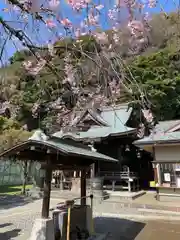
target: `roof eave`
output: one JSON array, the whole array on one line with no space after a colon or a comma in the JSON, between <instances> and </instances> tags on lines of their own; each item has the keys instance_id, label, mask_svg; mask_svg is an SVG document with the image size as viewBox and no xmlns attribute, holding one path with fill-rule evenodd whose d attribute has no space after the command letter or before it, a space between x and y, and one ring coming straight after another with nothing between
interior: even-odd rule
<instances>
[{"instance_id":1,"label":"roof eave","mask_svg":"<svg viewBox=\"0 0 180 240\"><path fill-rule=\"evenodd\" d=\"M54 146L46 141L43 141L33 140L30 139L17 145L11 148L6 150L0 154L0 158L2 158L6 156L12 156L16 154L16 153L21 151L25 149L27 145L33 145L38 144L43 145L43 144L47 147L55 149L63 155L67 155L76 157L79 156L87 159L96 160L100 160L110 162L117 162L119 161L115 159L110 157L109 158L106 156L102 154L99 157L95 156L87 156L83 154L79 153L74 153L65 151Z\"/></svg>"},{"instance_id":2,"label":"roof eave","mask_svg":"<svg viewBox=\"0 0 180 240\"><path fill-rule=\"evenodd\" d=\"M170 144L175 144L179 143L180 145L180 139L176 140L166 140L154 141L150 141L142 142L138 143L138 141L133 142L134 145L137 146L153 145L157 145Z\"/></svg>"},{"instance_id":3,"label":"roof eave","mask_svg":"<svg viewBox=\"0 0 180 240\"><path fill-rule=\"evenodd\" d=\"M85 141L89 142L94 141L99 142L104 139L107 139L109 137L116 137L126 135L134 134L138 131L135 129L131 130L130 130L126 132L112 133L109 134L105 136L95 137L77 137L77 138L71 135L67 135L62 137L62 139L66 139L69 138L75 141Z\"/></svg>"},{"instance_id":4,"label":"roof eave","mask_svg":"<svg viewBox=\"0 0 180 240\"><path fill-rule=\"evenodd\" d=\"M5 156L9 156L11 152L15 152L14 153L22 150L26 148L26 145L36 145L34 144L38 145L37 144L41 145L45 144L44 145L50 148L53 148L59 150L59 149L55 147L48 143L49 142L34 140L30 139L26 141L14 146L13 147L8 149L1 153L0 154L0 158L1 158ZM65 151L61 150L61 154L63 155L67 155L68 153Z\"/></svg>"}]
</instances>

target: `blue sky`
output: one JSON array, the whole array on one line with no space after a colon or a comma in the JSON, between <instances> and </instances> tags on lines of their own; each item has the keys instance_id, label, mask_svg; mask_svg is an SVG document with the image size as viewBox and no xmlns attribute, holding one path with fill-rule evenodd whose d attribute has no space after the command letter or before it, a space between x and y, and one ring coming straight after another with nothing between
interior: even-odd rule
<instances>
[{"instance_id":1,"label":"blue sky","mask_svg":"<svg viewBox=\"0 0 180 240\"><path fill-rule=\"evenodd\" d=\"M69 18L73 23L73 25L78 25L81 20L85 17L85 14L78 15L73 13L73 12L69 7L67 4L66 5L64 1L61 1L61 14L63 14L62 18ZM179 0L159 0L159 1L156 8L153 9L152 8L150 12L148 8L148 12L155 13L157 13L161 11L162 7L165 12L169 12L174 10L177 9ZM52 38L56 36L49 31L47 31L46 27L40 26L40 34L36 33L34 33L34 41L39 41L37 42L41 41L42 44L46 43L49 38ZM108 22L106 21L105 17L107 10L113 6L113 2L112 0L101 0L102 5L104 1L106 2L106 7L102 10L102 16L100 20L101 24L101 28L109 28ZM5 58L8 59L17 49L22 47L16 41L14 45L12 41L8 41L8 48L6 48L5 54ZM4 0L0 0L0 15L7 20L11 21L16 18L15 17L15 16L7 14L2 11L3 8L7 8ZM29 30L27 31L33 31L33 25L31 22L29 25ZM100 2L97 0L92 0L95 2ZM16 23L15 27L19 27ZM35 36L39 36L37 40ZM13 46L16 44L17 48ZM176 6L173 4L176 3ZM16 39L12 40L15 41L15 40Z\"/></svg>"}]
</instances>

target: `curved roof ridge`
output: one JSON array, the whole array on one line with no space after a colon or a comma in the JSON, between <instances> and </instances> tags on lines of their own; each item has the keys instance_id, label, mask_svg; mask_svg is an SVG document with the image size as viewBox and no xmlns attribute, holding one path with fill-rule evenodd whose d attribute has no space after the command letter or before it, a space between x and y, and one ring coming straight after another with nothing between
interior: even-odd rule
<instances>
[{"instance_id":1,"label":"curved roof ridge","mask_svg":"<svg viewBox=\"0 0 180 240\"><path fill-rule=\"evenodd\" d=\"M103 125L108 127L109 125L102 117L101 115L96 112L98 111L93 111L92 109L88 109L89 114L94 118L96 118L94 119Z\"/></svg>"},{"instance_id":2,"label":"curved roof ridge","mask_svg":"<svg viewBox=\"0 0 180 240\"><path fill-rule=\"evenodd\" d=\"M122 109L127 108L128 111L128 109L129 103L121 103L123 104L119 104L112 106L105 106L101 108L103 112L104 111L109 111Z\"/></svg>"}]
</instances>

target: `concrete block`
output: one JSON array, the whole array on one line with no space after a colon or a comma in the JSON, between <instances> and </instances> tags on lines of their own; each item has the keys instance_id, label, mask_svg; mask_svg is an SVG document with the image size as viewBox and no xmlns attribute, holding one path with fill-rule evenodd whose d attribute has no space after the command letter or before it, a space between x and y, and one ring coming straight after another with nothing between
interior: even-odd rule
<instances>
[{"instance_id":1,"label":"concrete block","mask_svg":"<svg viewBox=\"0 0 180 240\"><path fill-rule=\"evenodd\" d=\"M30 240L51 240L55 238L54 231L53 219L36 219L34 222L34 224L32 230L31 235L29 239Z\"/></svg>"},{"instance_id":2,"label":"concrete block","mask_svg":"<svg viewBox=\"0 0 180 240\"><path fill-rule=\"evenodd\" d=\"M33 188L27 191L26 190L26 194L27 196L32 198L33 199L39 199L43 197L43 191L40 191L42 190L38 187L33 187Z\"/></svg>"},{"instance_id":3,"label":"concrete block","mask_svg":"<svg viewBox=\"0 0 180 240\"><path fill-rule=\"evenodd\" d=\"M90 207L91 206L85 205L87 206L75 205L74 206L71 210L71 221L70 225L71 225L70 231L72 232L76 232L77 231L76 227L77 227L82 230L86 230L90 233L92 229L92 211ZM61 240L65 240L66 239L67 225L67 209L65 210L57 210L53 211L53 215L55 227L55 234L56 236L61 236ZM60 237L59 238L57 237L58 240Z\"/></svg>"},{"instance_id":4,"label":"concrete block","mask_svg":"<svg viewBox=\"0 0 180 240\"><path fill-rule=\"evenodd\" d=\"M81 183L81 179L79 178L72 178L72 181L71 192L74 192L80 194L81 186L80 188L81 184L80 181Z\"/></svg>"}]
</instances>

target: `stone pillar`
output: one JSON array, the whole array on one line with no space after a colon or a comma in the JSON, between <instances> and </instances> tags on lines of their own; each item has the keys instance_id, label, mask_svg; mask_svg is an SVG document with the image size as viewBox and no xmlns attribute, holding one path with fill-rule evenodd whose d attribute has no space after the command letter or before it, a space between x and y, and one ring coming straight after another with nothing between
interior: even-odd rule
<instances>
[{"instance_id":1,"label":"stone pillar","mask_svg":"<svg viewBox=\"0 0 180 240\"><path fill-rule=\"evenodd\" d=\"M71 191L79 194L80 192L80 178L72 178L72 184Z\"/></svg>"}]
</instances>

